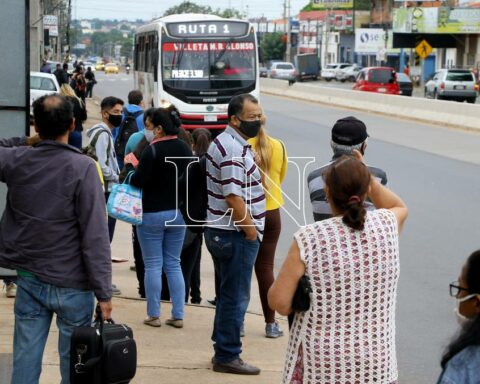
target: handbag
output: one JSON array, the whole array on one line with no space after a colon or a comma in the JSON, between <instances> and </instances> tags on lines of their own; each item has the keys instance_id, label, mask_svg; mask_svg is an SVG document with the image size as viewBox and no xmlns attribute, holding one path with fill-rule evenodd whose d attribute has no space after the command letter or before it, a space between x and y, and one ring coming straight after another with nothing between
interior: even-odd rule
<instances>
[{"instance_id":1,"label":"handbag","mask_svg":"<svg viewBox=\"0 0 480 384\"><path fill-rule=\"evenodd\" d=\"M292 309L297 312L301 312L306 311L310 308L310 294L312 290L310 279L304 274L299 281L296 291L292 300Z\"/></svg>"},{"instance_id":2,"label":"handbag","mask_svg":"<svg viewBox=\"0 0 480 384\"><path fill-rule=\"evenodd\" d=\"M131 171L127 176L122 184L116 184L113 186L108 199L107 206L108 215L113 218L135 225L140 225L142 222L142 216L143 212L142 205L142 190L129 184L132 175L135 171Z\"/></svg>"}]
</instances>

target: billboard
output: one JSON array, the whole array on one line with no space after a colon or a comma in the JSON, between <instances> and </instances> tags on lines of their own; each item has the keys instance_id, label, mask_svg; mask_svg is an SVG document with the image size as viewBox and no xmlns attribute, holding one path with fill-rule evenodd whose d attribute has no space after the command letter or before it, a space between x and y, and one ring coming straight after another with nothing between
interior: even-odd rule
<instances>
[{"instance_id":1,"label":"billboard","mask_svg":"<svg viewBox=\"0 0 480 384\"><path fill-rule=\"evenodd\" d=\"M453 8L445 7L431 8L413 7L411 8L400 8L394 9L393 24L393 30L397 33L440 33L451 34L480 33L480 8Z\"/></svg>"},{"instance_id":2,"label":"billboard","mask_svg":"<svg viewBox=\"0 0 480 384\"><path fill-rule=\"evenodd\" d=\"M311 4L312 8L317 10L334 9L353 9L353 1L355 0L312 0Z\"/></svg>"}]
</instances>

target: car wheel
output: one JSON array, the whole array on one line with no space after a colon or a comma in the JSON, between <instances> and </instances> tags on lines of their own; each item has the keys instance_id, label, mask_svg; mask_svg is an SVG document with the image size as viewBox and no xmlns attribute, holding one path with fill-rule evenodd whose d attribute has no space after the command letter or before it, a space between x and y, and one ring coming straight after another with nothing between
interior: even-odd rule
<instances>
[{"instance_id":1,"label":"car wheel","mask_svg":"<svg viewBox=\"0 0 480 384\"><path fill-rule=\"evenodd\" d=\"M340 81L343 83L347 82L346 81L346 79L341 79Z\"/></svg>"},{"instance_id":2,"label":"car wheel","mask_svg":"<svg viewBox=\"0 0 480 384\"><path fill-rule=\"evenodd\" d=\"M473 97L466 99L467 103L474 104L476 103L476 97Z\"/></svg>"},{"instance_id":3,"label":"car wheel","mask_svg":"<svg viewBox=\"0 0 480 384\"><path fill-rule=\"evenodd\" d=\"M325 80L328 82L329 82L333 79L331 78L326 78Z\"/></svg>"},{"instance_id":4,"label":"car wheel","mask_svg":"<svg viewBox=\"0 0 480 384\"><path fill-rule=\"evenodd\" d=\"M351 76L349 80L351 81L349 82L355 82L356 80L354 76Z\"/></svg>"}]
</instances>

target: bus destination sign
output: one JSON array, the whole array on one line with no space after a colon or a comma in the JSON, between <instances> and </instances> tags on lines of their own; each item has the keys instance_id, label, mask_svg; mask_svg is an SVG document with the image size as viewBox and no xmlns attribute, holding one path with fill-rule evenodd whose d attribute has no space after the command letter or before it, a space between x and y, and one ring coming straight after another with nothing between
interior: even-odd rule
<instances>
[{"instance_id":1,"label":"bus destination sign","mask_svg":"<svg viewBox=\"0 0 480 384\"><path fill-rule=\"evenodd\" d=\"M171 23L167 25L168 34L173 37L182 38L186 37L190 38L221 37L240 37L248 34L248 23L241 22L209 21L203 22L195 22L175 23Z\"/></svg>"}]
</instances>

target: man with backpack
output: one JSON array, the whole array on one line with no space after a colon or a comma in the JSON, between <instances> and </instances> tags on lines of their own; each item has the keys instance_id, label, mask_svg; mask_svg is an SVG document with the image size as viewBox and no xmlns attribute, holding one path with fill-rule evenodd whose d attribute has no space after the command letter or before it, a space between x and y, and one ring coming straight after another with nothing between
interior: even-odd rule
<instances>
[{"instance_id":1,"label":"man with backpack","mask_svg":"<svg viewBox=\"0 0 480 384\"><path fill-rule=\"evenodd\" d=\"M128 95L128 104L124 107L122 122L117 130L114 134L115 145L115 149L117 160L120 170L123 169L124 164L125 150L126 145L129 139L134 133L143 132L144 128L143 116L144 112L144 105L142 92L138 90L132 90Z\"/></svg>"}]
</instances>

